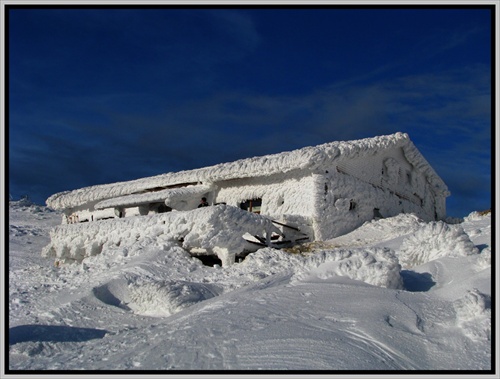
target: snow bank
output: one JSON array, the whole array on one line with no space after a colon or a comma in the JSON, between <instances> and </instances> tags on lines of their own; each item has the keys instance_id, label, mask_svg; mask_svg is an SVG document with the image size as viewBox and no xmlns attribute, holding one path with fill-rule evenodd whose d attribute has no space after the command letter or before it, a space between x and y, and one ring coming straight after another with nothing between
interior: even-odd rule
<instances>
[{"instance_id":1,"label":"snow bank","mask_svg":"<svg viewBox=\"0 0 500 379\"><path fill-rule=\"evenodd\" d=\"M481 252L476 262L476 265L478 269L484 269L490 267L491 267L491 248L489 247L485 247Z\"/></svg>"},{"instance_id":2,"label":"snow bank","mask_svg":"<svg viewBox=\"0 0 500 379\"><path fill-rule=\"evenodd\" d=\"M396 237L414 232L423 227L426 223L414 214L400 214L396 216L380 219L375 219L364 223L363 225L351 232L329 240L327 242L336 247L348 246L365 245L390 239Z\"/></svg>"},{"instance_id":3,"label":"snow bank","mask_svg":"<svg viewBox=\"0 0 500 379\"><path fill-rule=\"evenodd\" d=\"M491 269L480 270L475 266L482 260L491 260L491 220L486 218L463 224L463 229L481 250L481 254L455 258L442 258L415 268L415 276L432 279L434 286L414 292L388 289L397 287L397 263L391 250L376 249L372 242L385 243L388 239L395 254L405 237L424 226L413 222L411 217L401 216L410 228L397 228L398 217L368 223L349 236L357 247L344 245L343 249L325 248L308 257L266 247L248 256L243 262L226 267L209 267L192 257L175 241L151 237L159 246L135 241L135 236L130 236L131 246L122 232L120 246L109 244L100 255L85 258L81 264L64 265L58 268L39 264L41 246L48 242L48 236L9 235L9 331L8 367L12 370L194 370L361 370L403 370L475 372L492 369L491 320ZM9 213L10 226L38 229L60 222L60 215L11 209ZM383 274L392 275L394 283L384 284ZM104 223L94 223L109 231L113 228ZM117 221L132 222L132 218ZM361 247L363 241L370 245Z\"/></svg>"},{"instance_id":4,"label":"snow bank","mask_svg":"<svg viewBox=\"0 0 500 379\"><path fill-rule=\"evenodd\" d=\"M184 212L172 212L155 215L58 226L51 231L51 243L43 249L42 255L48 257L55 257L61 261L81 261L85 258L99 254L105 249L122 246L133 247L138 245L162 246L168 241L180 241L184 249L202 248L220 255L221 260L227 264L234 261L234 255L245 250L248 243L242 238L245 233L249 233L253 235L269 235L273 232L280 233L268 218L230 206L220 205L213 207L207 207Z\"/></svg>"},{"instance_id":5,"label":"snow bank","mask_svg":"<svg viewBox=\"0 0 500 379\"><path fill-rule=\"evenodd\" d=\"M308 280L312 278L327 279L334 277L347 277L354 280L358 280L376 286L395 289L403 289L403 283L400 274L401 267L392 250L385 248L360 248L356 249L336 249L329 251L324 251L307 258L304 263L304 267L296 274L295 280Z\"/></svg>"},{"instance_id":6,"label":"snow bank","mask_svg":"<svg viewBox=\"0 0 500 379\"><path fill-rule=\"evenodd\" d=\"M472 212L462 220L465 222L469 222L486 219L487 218L491 218L491 212L479 212L476 211Z\"/></svg>"},{"instance_id":7,"label":"snow bank","mask_svg":"<svg viewBox=\"0 0 500 379\"><path fill-rule=\"evenodd\" d=\"M186 256L180 250L175 254L170 248L164 253L154 253L154 249L150 247L143 252L150 255L141 266L141 271L132 270L97 286L92 289L93 295L105 304L138 314L156 317L169 316L204 301L262 281L267 278L283 278L287 283L291 277L291 284L295 285L312 280L327 280L337 277L345 277L376 286L397 289L401 289L400 267L391 250L380 248L324 251L310 258L270 248L263 248L248 256L242 263L223 268L213 268L209 269L205 266L194 267L196 259L186 260ZM158 266L168 266L170 275L166 278L163 271L155 272ZM98 262L94 262L93 269L98 269ZM93 261L101 256L88 258Z\"/></svg>"},{"instance_id":8,"label":"snow bank","mask_svg":"<svg viewBox=\"0 0 500 379\"><path fill-rule=\"evenodd\" d=\"M457 225L451 226L441 221L437 222L432 222L427 224L405 239L397 253L401 265L405 268L411 268L431 261L439 258L448 256L453 257L470 255L479 253L478 249L470 239L461 226Z\"/></svg>"}]
</instances>

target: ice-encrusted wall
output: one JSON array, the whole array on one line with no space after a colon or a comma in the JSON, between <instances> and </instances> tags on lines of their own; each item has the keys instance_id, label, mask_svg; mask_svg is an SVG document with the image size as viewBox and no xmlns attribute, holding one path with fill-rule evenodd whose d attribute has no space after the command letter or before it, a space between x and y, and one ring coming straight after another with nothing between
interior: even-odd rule
<instances>
[{"instance_id":1,"label":"ice-encrusted wall","mask_svg":"<svg viewBox=\"0 0 500 379\"><path fill-rule=\"evenodd\" d=\"M237 207L246 200L262 199L261 215L298 227L312 239L321 240L335 237L350 231L375 217L388 217L403 213L413 213L426 220L439 219L440 214L444 212L444 197L436 195L427 181L425 174L411 164L406 158L402 148L397 147L387 150L344 160L340 159L330 164L318 167L315 175L305 168L278 174L247 178L234 179L203 184L212 190L206 194L210 203L224 203ZM179 206L177 210L189 210L196 207L200 198L196 196L191 196L182 201L189 205ZM104 216L116 217L111 209L93 211L82 209L79 214L90 219L90 215L100 211ZM123 217L137 216L148 214L137 207L123 209Z\"/></svg>"},{"instance_id":2,"label":"ice-encrusted wall","mask_svg":"<svg viewBox=\"0 0 500 379\"><path fill-rule=\"evenodd\" d=\"M363 181L391 191L405 197L410 201L420 204L426 198L427 184L425 174L409 163L405 156L402 148L399 147L379 152L375 150L371 155L347 160L340 160L336 165L336 170L350 175L360 179Z\"/></svg>"},{"instance_id":3,"label":"ice-encrusted wall","mask_svg":"<svg viewBox=\"0 0 500 379\"><path fill-rule=\"evenodd\" d=\"M315 197L314 234L316 239L323 240L335 237L349 232L376 217L390 217L402 213L412 213L427 221L432 221L444 214L444 199L433 192L424 174L408 162L400 148L396 148L382 153L375 153L368 157L356 158L336 163L320 174L315 175Z\"/></svg>"},{"instance_id":4,"label":"ice-encrusted wall","mask_svg":"<svg viewBox=\"0 0 500 379\"><path fill-rule=\"evenodd\" d=\"M257 199L262 199L262 203L261 214L265 215L273 219L291 224L300 227L302 231L311 235L312 218L314 214L315 198L315 184L313 176L306 172L302 171L293 171L285 174L253 178L240 179L222 182L217 184L215 194L215 202L224 202L230 205L238 206L246 200Z\"/></svg>"}]
</instances>

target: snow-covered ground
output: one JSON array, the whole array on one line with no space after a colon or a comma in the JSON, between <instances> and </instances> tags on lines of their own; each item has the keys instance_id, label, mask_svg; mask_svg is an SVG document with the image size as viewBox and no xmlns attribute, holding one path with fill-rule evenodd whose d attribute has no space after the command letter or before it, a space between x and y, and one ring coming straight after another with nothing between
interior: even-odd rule
<instances>
[{"instance_id":1,"label":"snow-covered ground","mask_svg":"<svg viewBox=\"0 0 500 379\"><path fill-rule=\"evenodd\" d=\"M177 242L165 240L159 245L147 239L131 244L108 244L99 255L87 257L81 262L54 267L54 259L41 257L42 250L49 242L49 230L61 222L61 215L44 207L10 201L9 212L8 365L8 370L140 370L208 370L249 370L240 373L256 373L260 370L315 370L320 372L371 370L395 370L410 374L414 370L464 370L471 375L492 369L495 337L492 333L491 216L472 213L460 224L426 223L409 214L369 222L349 234L327 241L312 243L299 248L279 250L264 248L231 266L206 266L188 254ZM30 371L12 371L11 374L30 374Z\"/></svg>"}]
</instances>

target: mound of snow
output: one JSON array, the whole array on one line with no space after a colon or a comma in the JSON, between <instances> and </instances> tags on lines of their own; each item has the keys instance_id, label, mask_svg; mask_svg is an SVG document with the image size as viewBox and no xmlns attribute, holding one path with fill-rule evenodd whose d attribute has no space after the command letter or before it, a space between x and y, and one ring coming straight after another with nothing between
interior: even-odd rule
<instances>
[{"instance_id":1,"label":"mound of snow","mask_svg":"<svg viewBox=\"0 0 500 379\"><path fill-rule=\"evenodd\" d=\"M405 268L415 267L439 258L449 256L453 257L470 255L479 253L478 249L470 239L461 226L451 226L441 221L433 222L427 224L405 239L397 253L401 265Z\"/></svg>"},{"instance_id":2,"label":"mound of snow","mask_svg":"<svg viewBox=\"0 0 500 379\"><path fill-rule=\"evenodd\" d=\"M356 282L348 277L377 284L377 276L386 273L397 279L397 263L388 249L387 258L374 247L389 247L397 253L403 240L417 230L403 229L397 236L390 219L374 221L370 227L384 223L387 228L359 229L355 247L346 245L340 250L325 246L315 249L317 256L309 257L268 248L262 249L248 256L243 262L227 267L208 267L189 255L178 243L150 233L148 238L159 243L153 247L147 239L139 244L135 235L115 234L120 245L105 245L101 254L83 259L83 263L53 267L48 259L42 260L39 252L48 242L48 226L60 223L61 215L55 212L31 213L31 208L9 207L9 222L16 234L9 235L9 312L8 316L9 352L8 366L10 370L195 370L319 370L426 370L456 370L458 375L467 372L492 369L491 320L491 217L464 222L461 226L480 250L481 254L455 258L446 257L421 265L411 271L418 280L428 278L434 284L421 292L398 291ZM23 234L20 228L44 231L45 235ZM172 315L155 319L143 316L161 316L180 311ZM376 239L381 246L371 245ZM412 225L411 217L404 217Z\"/></svg>"},{"instance_id":3,"label":"mound of snow","mask_svg":"<svg viewBox=\"0 0 500 379\"><path fill-rule=\"evenodd\" d=\"M476 289L467 291L465 296L457 300L453 303L456 313L456 319L457 325L461 327L466 335L473 339L491 339L491 297L481 293Z\"/></svg>"},{"instance_id":4,"label":"mound of snow","mask_svg":"<svg viewBox=\"0 0 500 379\"><path fill-rule=\"evenodd\" d=\"M489 247L485 247L481 252L476 262L476 265L478 269L485 269L489 267L491 267L491 248Z\"/></svg>"},{"instance_id":5,"label":"mound of snow","mask_svg":"<svg viewBox=\"0 0 500 379\"><path fill-rule=\"evenodd\" d=\"M282 272L286 270L294 270L295 268L303 265L303 257L297 255L284 252L284 251L271 248L262 248L256 252L247 256L246 258L238 268L240 267L247 271L251 269L253 271L258 270L269 275L273 273Z\"/></svg>"},{"instance_id":6,"label":"mound of snow","mask_svg":"<svg viewBox=\"0 0 500 379\"><path fill-rule=\"evenodd\" d=\"M474 211L464 218L464 222L470 222L478 220L482 220L486 218L491 218L491 212L480 212Z\"/></svg>"},{"instance_id":7,"label":"mound of snow","mask_svg":"<svg viewBox=\"0 0 500 379\"><path fill-rule=\"evenodd\" d=\"M168 281L158 282L135 283L129 286L129 301L127 305L131 310L138 314L153 316L169 316L202 301L206 300L219 295L219 292L216 287L208 284L198 283L183 281Z\"/></svg>"},{"instance_id":8,"label":"mound of snow","mask_svg":"<svg viewBox=\"0 0 500 379\"><path fill-rule=\"evenodd\" d=\"M103 303L142 315L158 317L169 316L202 301L206 300L219 295L222 291L219 287L214 285L180 280L161 280L147 279L139 277L129 283L122 278L112 280L100 286L93 288L92 292L95 297Z\"/></svg>"},{"instance_id":9,"label":"mound of snow","mask_svg":"<svg viewBox=\"0 0 500 379\"><path fill-rule=\"evenodd\" d=\"M314 255L306 259L304 267L302 271L296 274L295 280L308 280L312 278L327 279L334 277L347 277L351 279L361 281L376 286L395 289L403 289L403 283L400 274L401 267L392 250L387 248L360 248L358 249L336 249L329 251L324 251Z\"/></svg>"},{"instance_id":10,"label":"mound of snow","mask_svg":"<svg viewBox=\"0 0 500 379\"><path fill-rule=\"evenodd\" d=\"M393 217L379 219L375 219L366 223L365 224L367 228L369 227L374 230L388 234L391 236L404 234L411 230L421 227L424 221L414 214L403 214L403 213Z\"/></svg>"},{"instance_id":11,"label":"mound of snow","mask_svg":"<svg viewBox=\"0 0 500 379\"><path fill-rule=\"evenodd\" d=\"M413 232L425 225L425 222L415 215L413 214L400 214L396 216L382 219L376 219L366 222L361 226L355 230L347 234L328 240L327 242L336 247L347 246L366 245L370 243L374 243L387 240L396 237Z\"/></svg>"},{"instance_id":12,"label":"mound of snow","mask_svg":"<svg viewBox=\"0 0 500 379\"><path fill-rule=\"evenodd\" d=\"M243 251L248 244L242 237L247 233L255 235L269 235L273 232L280 233L269 219L253 213L244 211L236 207L224 205L201 208L190 211L162 213L156 215L73 224L60 225L51 232L51 243L43 250L42 255L48 257L55 257L62 261L69 260L81 261L85 258L99 254L105 249L121 246L133 247L138 244L160 246L170 241L182 241L182 245L185 249L202 248L219 253L223 258L227 258L228 252L233 255L232 259L234 263L234 254ZM227 263L231 259L222 259Z\"/></svg>"}]
</instances>

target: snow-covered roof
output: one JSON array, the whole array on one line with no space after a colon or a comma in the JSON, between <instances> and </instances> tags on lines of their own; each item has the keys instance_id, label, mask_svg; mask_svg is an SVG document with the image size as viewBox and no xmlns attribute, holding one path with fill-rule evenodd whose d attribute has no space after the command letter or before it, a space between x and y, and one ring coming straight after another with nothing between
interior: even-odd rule
<instances>
[{"instance_id":1,"label":"snow-covered roof","mask_svg":"<svg viewBox=\"0 0 500 379\"><path fill-rule=\"evenodd\" d=\"M399 132L394 134L350 141L337 141L315 146L311 146L291 151L257 157L248 158L197 169L166 173L159 175L130 181L99 185L54 194L47 199L47 205L54 209L70 208L84 204L138 193L153 188L173 186L184 183L211 183L224 180L241 178L269 176L274 174L307 169L313 171L336 160L368 156L377 151L401 147L408 161L427 176L427 179L437 193L449 194L445 184L436 173L410 140L408 134Z\"/></svg>"},{"instance_id":2,"label":"snow-covered roof","mask_svg":"<svg viewBox=\"0 0 500 379\"><path fill-rule=\"evenodd\" d=\"M181 199L188 198L208 192L212 187L209 185L190 185L190 186L178 188L173 188L151 192L121 196L101 201L94 206L95 209L102 209L120 206L125 207L151 203L154 202L163 202L167 203Z\"/></svg>"}]
</instances>

